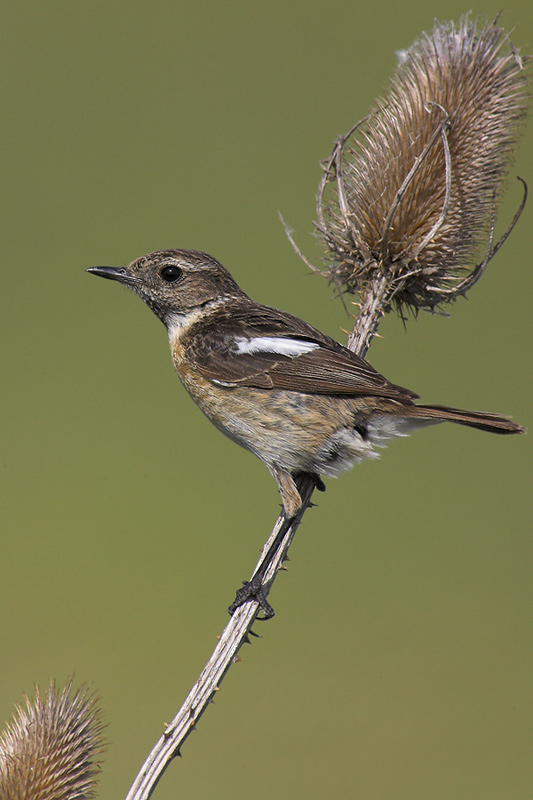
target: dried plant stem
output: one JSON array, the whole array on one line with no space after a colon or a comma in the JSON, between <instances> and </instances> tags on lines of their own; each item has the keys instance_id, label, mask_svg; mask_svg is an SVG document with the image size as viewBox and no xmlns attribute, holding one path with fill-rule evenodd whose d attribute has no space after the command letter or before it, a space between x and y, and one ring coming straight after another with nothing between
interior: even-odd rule
<instances>
[{"instance_id":1,"label":"dried plant stem","mask_svg":"<svg viewBox=\"0 0 533 800\"><path fill-rule=\"evenodd\" d=\"M375 283L371 290L367 292L360 306L360 311L355 320L354 326L348 338L347 347L362 357L366 355L372 339L376 332L384 313L390 305L391 298L394 292L394 287L388 277L382 276Z\"/></svg>"},{"instance_id":2,"label":"dried plant stem","mask_svg":"<svg viewBox=\"0 0 533 800\"><path fill-rule=\"evenodd\" d=\"M251 598L237 609L226 626L210 658L173 721L168 725L143 765L125 800L148 800L166 768L174 757L179 756L181 747L210 703L228 669L235 660L238 652L242 645L249 642L249 634L260 609L259 603ZM302 508L295 519L287 522L283 514L280 515L264 547L253 575L259 571L276 537L283 535L265 573L262 584L268 592L282 564L305 510L309 507L314 487L312 480L306 477L298 483L303 502Z\"/></svg>"}]
</instances>

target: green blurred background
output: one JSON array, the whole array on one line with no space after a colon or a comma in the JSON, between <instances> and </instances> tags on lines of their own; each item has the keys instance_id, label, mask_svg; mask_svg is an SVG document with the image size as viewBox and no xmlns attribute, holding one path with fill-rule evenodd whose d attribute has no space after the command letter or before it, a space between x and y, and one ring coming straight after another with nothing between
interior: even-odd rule
<instances>
[{"instance_id":1,"label":"green blurred background","mask_svg":"<svg viewBox=\"0 0 533 800\"><path fill-rule=\"evenodd\" d=\"M459 18L465 4L276 0L269 2L34 1L3 4L0 57L2 62L3 236L2 301L3 378L0 719L7 719L23 692L73 673L100 692L110 739L99 797L123 798L145 756L186 695L214 645L235 589L250 572L279 509L276 486L261 463L217 433L196 410L173 374L164 327L132 294L83 273L90 265L120 265L154 248L200 248L220 258L252 297L298 314L342 341L349 320L324 280L310 275L289 246L277 215L280 209L311 259L319 256L311 234L319 166L337 136L367 112L395 66L395 53L438 19ZM155 792L155 798L359 797L367 800L532 798L531 439L496 437L454 426L440 426L391 445L380 462L363 465L329 486L298 532L288 573L280 576L271 596L278 614L231 670L213 705ZM505 413L531 426L531 202L517 229L468 300L456 303L451 319L424 315L405 330L397 318L385 319L368 359L393 381L417 390L425 400ZM533 49L533 6L509 0L501 21L526 53ZM512 169L533 184L530 127ZM501 229L520 201L520 186L513 179L500 218ZM502 7L499 0L472 9L493 17Z\"/></svg>"}]
</instances>

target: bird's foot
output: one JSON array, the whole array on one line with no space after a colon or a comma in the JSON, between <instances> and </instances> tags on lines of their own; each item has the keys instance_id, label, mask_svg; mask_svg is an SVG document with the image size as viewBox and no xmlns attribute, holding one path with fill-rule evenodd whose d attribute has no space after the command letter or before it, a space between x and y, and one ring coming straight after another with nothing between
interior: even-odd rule
<instances>
[{"instance_id":1,"label":"bird's foot","mask_svg":"<svg viewBox=\"0 0 533 800\"><path fill-rule=\"evenodd\" d=\"M274 610L267 600L267 593L264 586L262 586L262 577L259 573L249 581L243 581L242 587L237 590L235 598L228 609L230 616L242 605L248 600L254 600L259 604L260 608L263 612L263 616L256 618L259 620L266 620L272 618L275 614Z\"/></svg>"}]
</instances>

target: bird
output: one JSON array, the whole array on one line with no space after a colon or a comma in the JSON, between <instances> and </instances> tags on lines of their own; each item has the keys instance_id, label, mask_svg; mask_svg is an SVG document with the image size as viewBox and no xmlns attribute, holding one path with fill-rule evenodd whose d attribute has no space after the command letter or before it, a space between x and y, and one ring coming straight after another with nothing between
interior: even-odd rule
<instances>
[{"instance_id":1,"label":"bird","mask_svg":"<svg viewBox=\"0 0 533 800\"><path fill-rule=\"evenodd\" d=\"M294 519L303 505L296 481L300 475L309 475L318 489L326 488L321 477L335 477L366 458L375 458L390 438L407 435L417 428L447 421L498 434L524 434L525 429L509 419L492 413L466 411L446 406L417 404L418 394L390 382L361 357L306 322L286 312L257 303L240 288L227 269L213 257L198 250L172 249L150 252L124 267L99 266L88 268L86 272L118 282L133 290L166 326L175 371L191 398L218 430L255 455L266 465L278 486L286 519Z\"/></svg>"}]
</instances>

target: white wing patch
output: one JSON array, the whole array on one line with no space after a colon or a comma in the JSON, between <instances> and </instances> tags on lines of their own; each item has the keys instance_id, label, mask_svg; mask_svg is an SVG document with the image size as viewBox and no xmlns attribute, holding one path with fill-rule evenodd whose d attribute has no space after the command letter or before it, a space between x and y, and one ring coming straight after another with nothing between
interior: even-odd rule
<instances>
[{"instance_id":1,"label":"white wing patch","mask_svg":"<svg viewBox=\"0 0 533 800\"><path fill-rule=\"evenodd\" d=\"M240 354L250 354L264 352L272 353L292 357L296 357L314 350L321 346L317 343L282 337L274 337L262 336L253 338L240 337L236 337L237 351Z\"/></svg>"}]
</instances>

